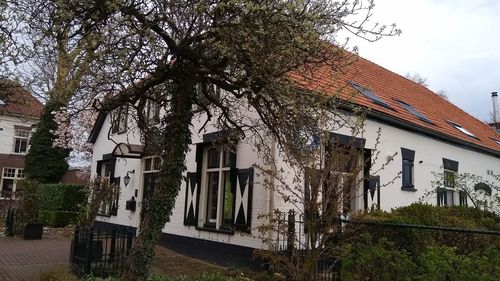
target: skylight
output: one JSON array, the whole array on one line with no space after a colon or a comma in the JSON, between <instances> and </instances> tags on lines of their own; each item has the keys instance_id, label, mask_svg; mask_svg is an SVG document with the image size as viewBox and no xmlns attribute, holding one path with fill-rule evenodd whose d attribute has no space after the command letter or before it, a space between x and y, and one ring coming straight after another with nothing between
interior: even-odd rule
<instances>
[{"instance_id":1,"label":"skylight","mask_svg":"<svg viewBox=\"0 0 500 281\"><path fill-rule=\"evenodd\" d=\"M459 124L448 120L448 124L449 123L454 127L463 133L471 137L478 139L478 137L474 135L474 134L463 127Z\"/></svg>"},{"instance_id":2,"label":"skylight","mask_svg":"<svg viewBox=\"0 0 500 281\"><path fill-rule=\"evenodd\" d=\"M351 86L358 91L368 98L373 102L379 105L381 105L387 108L392 109L389 104L386 103L383 99L379 97L370 90L357 84L353 82L350 82Z\"/></svg>"},{"instance_id":3,"label":"skylight","mask_svg":"<svg viewBox=\"0 0 500 281\"><path fill-rule=\"evenodd\" d=\"M499 145L500 145L500 140L498 140L500 139L490 138L494 141Z\"/></svg>"},{"instance_id":4,"label":"skylight","mask_svg":"<svg viewBox=\"0 0 500 281\"><path fill-rule=\"evenodd\" d=\"M420 119L420 120L430 124L433 124L433 122L427 117L423 114L418 111L409 104L406 103L400 100L397 100L398 103L409 112L413 115Z\"/></svg>"}]
</instances>

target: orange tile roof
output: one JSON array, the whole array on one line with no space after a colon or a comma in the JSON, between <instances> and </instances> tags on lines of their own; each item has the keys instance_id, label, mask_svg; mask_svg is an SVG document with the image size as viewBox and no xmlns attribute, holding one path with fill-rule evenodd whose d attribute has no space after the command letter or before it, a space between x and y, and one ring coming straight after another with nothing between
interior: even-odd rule
<instances>
[{"instance_id":1,"label":"orange tile roof","mask_svg":"<svg viewBox=\"0 0 500 281\"><path fill-rule=\"evenodd\" d=\"M17 88L14 93L9 93L6 98L2 100L4 104L0 106L0 113L8 115L19 115L32 117L36 118L40 118L44 107L43 104L34 97L27 91L21 88Z\"/></svg>"},{"instance_id":2,"label":"orange tile roof","mask_svg":"<svg viewBox=\"0 0 500 281\"><path fill-rule=\"evenodd\" d=\"M324 66L314 70L310 78L304 78L303 74L291 73L292 78L298 83L300 88L314 91L318 91L328 94L338 94L341 99L352 98L353 102L361 106L366 107L377 113L387 115L396 120L407 122L416 127L422 128L447 137L476 146L500 152L500 146L494 139L500 140L500 136L488 125L470 115L425 87L361 57L357 57L355 61L340 73L332 71L330 67ZM392 109L387 108L373 102L362 94L352 95L358 92L348 85L350 81L370 90L385 101ZM410 105L431 120L433 124L426 123L403 108L396 100L400 100ZM478 138L474 138L463 133L450 124L447 120L457 123Z\"/></svg>"}]
</instances>

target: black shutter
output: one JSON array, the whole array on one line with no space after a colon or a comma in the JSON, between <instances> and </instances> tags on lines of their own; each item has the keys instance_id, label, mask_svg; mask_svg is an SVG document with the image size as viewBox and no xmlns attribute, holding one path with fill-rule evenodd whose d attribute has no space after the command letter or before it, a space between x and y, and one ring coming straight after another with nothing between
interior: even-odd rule
<instances>
[{"instance_id":1,"label":"black shutter","mask_svg":"<svg viewBox=\"0 0 500 281\"><path fill-rule=\"evenodd\" d=\"M184 225L191 226L197 226L198 201L199 187L198 178L199 180L199 172L192 173L188 172L186 178L186 191L185 200L184 221Z\"/></svg>"},{"instance_id":2,"label":"black shutter","mask_svg":"<svg viewBox=\"0 0 500 281\"><path fill-rule=\"evenodd\" d=\"M459 162L452 160L444 158L443 159L443 165L444 169L456 172L458 172L458 170Z\"/></svg>"},{"instance_id":3,"label":"black shutter","mask_svg":"<svg viewBox=\"0 0 500 281\"><path fill-rule=\"evenodd\" d=\"M253 176L254 172L252 167L247 169L236 169L236 179L235 206L236 211L235 216L234 226L235 230L239 230L245 232L250 233L251 227L252 196L253 186Z\"/></svg>"},{"instance_id":4,"label":"black shutter","mask_svg":"<svg viewBox=\"0 0 500 281\"><path fill-rule=\"evenodd\" d=\"M112 200L110 207L110 215L115 216L117 215L118 211L119 196L120 182L120 177L111 177L110 180L110 184L114 184L118 190L115 191L114 199L113 197ZM114 171L114 166L113 169L110 171Z\"/></svg>"},{"instance_id":5,"label":"black shutter","mask_svg":"<svg viewBox=\"0 0 500 281\"><path fill-rule=\"evenodd\" d=\"M408 160L409 161L414 162L415 151L413 150L408 149L404 148L401 148L402 159L404 160Z\"/></svg>"}]
</instances>

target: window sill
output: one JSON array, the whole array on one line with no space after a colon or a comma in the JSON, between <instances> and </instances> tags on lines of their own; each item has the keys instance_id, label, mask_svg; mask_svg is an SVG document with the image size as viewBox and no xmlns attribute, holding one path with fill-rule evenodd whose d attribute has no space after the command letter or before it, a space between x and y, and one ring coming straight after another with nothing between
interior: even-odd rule
<instances>
[{"instance_id":1,"label":"window sill","mask_svg":"<svg viewBox=\"0 0 500 281\"><path fill-rule=\"evenodd\" d=\"M226 234L230 235L234 235L234 230L230 229L217 229L214 227L204 226L202 227L196 227L195 229L200 231L204 231L218 233Z\"/></svg>"},{"instance_id":2,"label":"window sill","mask_svg":"<svg viewBox=\"0 0 500 281\"><path fill-rule=\"evenodd\" d=\"M109 218L114 215L108 214L98 214L96 215L102 217L107 217Z\"/></svg>"},{"instance_id":3,"label":"window sill","mask_svg":"<svg viewBox=\"0 0 500 281\"><path fill-rule=\"evenodd\" d=\"M402 188L401 186L401 190L405 191L416 192L417 190L417 189L413 187L415 186L403 186Z\"/></svg>"}]
</instances>

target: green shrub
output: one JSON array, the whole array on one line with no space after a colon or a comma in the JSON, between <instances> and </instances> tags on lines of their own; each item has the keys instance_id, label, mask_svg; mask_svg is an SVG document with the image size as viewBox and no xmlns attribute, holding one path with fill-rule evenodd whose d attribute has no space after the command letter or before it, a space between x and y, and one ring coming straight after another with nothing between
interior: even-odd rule
<instances>
[{"instance_id":1,"label":"green shrub","mask_svg":"<svg viewBox=\"0 0 500 281\"><path fill-rule=\"evenodd\" d=\"M451 207L439 207L420 203L416 203L411 205L394 209L389 212L379 211L368 213L355 215L352 219L357 220L391 223L411 224L459 228L500 231L500 218L492 213L481 211L477 209L457 206ZM438 246L443 245L451 247L456 247L460 253L467 253L476 252L480 254L486 249L492 245L500 246L500 239L492 235L485 235L455 232L448 232L433 230L428 230L409 228L397 228L382 226L373 226L363 225L352 228L357 233L370 233L376 241L377 240L384 237L409 251L412 255L416 256L425 251L428 246Z\"/></svg>"},{"instance_id":2,"label":"green shrub","mask_svg":"<svg viewBox=\"0 0 500 281\"><path fill-rule=\"evenodd\" d=\"M444 246L428 247L424 253L418 259L419 269L420 273L417 280L426 280L445 281L449 280L464 281L472 280L477 281L487 281L500 280L500 253L497 249L489 248L484 256L479 256L473 253L468 255L459 255L455 248Z\"/></svg>"},{"instance_id":3,"label":"green shrub","mask_svg":"<svg viewBox=\"0 0 500 281\"><path fill-rule=\"evenodd\" d=\"M60 227L76 221L81 211L81 209L86 199L84 187L80 185L62 184L44 184L40 186L39 191L40 221L44 223L53 226Z\"/></svg>"},{"instance_id":4,"label":"green shrub","mask_svg":"<svg viewBox=\"0 0 500 281\"><path fill-rule=\"evenodd\" d=\"M20 218L22 222L29 223L37 223L38 221L39 208L38 204L39 200L39 196L38 192L39 184L37 181L27 179L23 179L18 181L17 186L17 190L16 192L19 199L19 204Z\"/></svg>"},{"instance_id":5,"label":"green shrub","mask_svg":"<svg viewBox=\"0 0 500 281\"><path fill-rule=\"evenodd\" d=\"M395 244L390 242L383 238L373 243L370 235L365 235L360 243L352 244L345 249L347 254L341 258L341 270L342 280L348 281L367 280L374 281L397 280L413 280L416 270L416 266L407 251L398 249Z\"/></svg>"}]
</instances>

